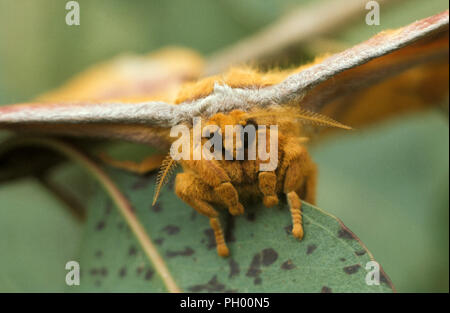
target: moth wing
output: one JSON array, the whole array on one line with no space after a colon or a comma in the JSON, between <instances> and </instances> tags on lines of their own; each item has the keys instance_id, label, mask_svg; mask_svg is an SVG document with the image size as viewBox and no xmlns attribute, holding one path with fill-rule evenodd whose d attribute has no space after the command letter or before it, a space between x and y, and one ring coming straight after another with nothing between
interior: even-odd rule
<instances>
[{"instance_id":1,"label":"moth wing","mask_svg":"<svg viewBox=\"0 0 450 313\"><path fill-rule=\"evenodd\" d=\"M298 103L306 110L325 114L351 126L357 126L385 116L390 113L402 110L401 103L408 95L413 105L422 106L429 102L444 98L448 93L449 16L448 10L434 16L418 21L400 29L383 32L362 43L340 53L336 54L289 77L279 84L269 87L264 96L277 104ZM413 103L419 99L421 103Z\"/></svg>"},{"instance_id":2,"label":"moth wing","mask_svg":"<svg viewBox=\"0 0 450 313\"><path fill-rule=\"evenodd\" d=\"M35 100L39 102L43 101L48 102L99 101L103 102L124 99L135 102L171 98L175 96L181 84L187 81L196 79L204 72L204 62L201 56L195 52L184 48L168 47L146 55L123 54L103 63L97 64L81 72L67 82L61 87L40 96Z\"/></svg>"},{"instance_id":3,"label":"moth wing","mask_svg":"<svg viewBox=\"0 0 450 313\"><path fill-rule=\"evenodd\" d=\"M166 145L171 110L177 106L162 102L121 102L117 103L105 102L75 102L71 103L40 103L18 104L0 107L0 129L7 129L23 133L84 137L119 139L162 147Z\"/></svg>"},{"instance_id":4,"label":"moth wing","mask_svg":"<svg viewBox=\"0 0 450 313\"><path fill-rule=\"evenodd\" d=\"M79 74L60 88L37 97L36 102L4 106L0 107L0 129L9 129L20 132L119 139L148 144L163 148L167 147L168 127L170 123L170 114L175 106L168 103L175 97L182 83L198 77L203 72L203 61L200 56L189 50L174 48L168 48L146 56L127 55L118 57L108 62L94 66Z\"/></svg>"},{"instance_id":5,"label":"moth wing","mask_svg":"<svg viewBox=\"0 0 450 313\"><path fill-rule=\"evenodd\" d=\"M150 140L141 138L140 131L141 127L166 128L199 115L210 116L219 112L228 112L234 109L246 110L291 104L298 104L306 111L321 113L334 101L354 96L357 92L369 89L378 83L405 71L418 66L448 64L448 10L442 13L416 22L394 31L383 32L365 42L326 59L290 76L280 83L267 87L255 89L232 88L215 83L212 92L206 97L173 105L163 102L141 102L137 103L121 102L92 103L85 105L78 103L65 104L25 105L17 107L4 107L0 109L0 127L29 127L41 131L45 128L52 128L59 132L71 129L81 130L86 134L91 129L103 131L98 125L112 127L112 138L121 137L116 134L124 130L123 125L128 125L126 138L136 137L140 140Z\"/></svg>"}]
</instances>

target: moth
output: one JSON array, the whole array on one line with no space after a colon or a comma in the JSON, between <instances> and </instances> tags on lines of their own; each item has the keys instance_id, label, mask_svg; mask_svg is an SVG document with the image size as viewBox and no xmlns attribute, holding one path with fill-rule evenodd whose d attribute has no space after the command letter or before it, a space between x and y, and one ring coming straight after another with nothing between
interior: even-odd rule
<instances>
[{"instance_id":1,"label":"moth","mask_svg":"<svg viewBox=\"0 0 450 313\"><path fill-rule=\"evenodd\" d=\"M317 168L308 152L306 142L313 136L317 126L350 129L347 125L359 126L405 110L434 104L448 97L449 15L446 11L395 30L387 30L358 45L337 54L318 58L312 63L292 69L263 72L244 66L233 67L223 74L201 78L205 64L201 58L191 51L177 49L167 50L145 57L122 58L90 69L59 89L39 97L35 102L0 107L0 127L22 134L29 133L46 135L108 138L125 140L155 146L167 152L176 139L170 136L171 129L182 124L193 134L195 126L192 119L198 118L206 125L213 125L223 134L227 125L263 125L268 135L270 125L277 125L278 152L276 169L262 171L260 165L272 161L259 158L195 160L190 149L188 159L175 160L171 157L152 156L139 164L105 159L109 164L141 173L155 169L162 163L154 200L176 164L180 164L184 170L176 176L175 191L180 198L200 213L208 217L216 239L217 251L220 256L230 255L216 209L224 208L232 215L242 215L246 201L262 201L267 208L276 205L281 197L286 197L291 212L294 238L303 239L301 200L315 204ZM246 151L256 138L245 137L241 144ZM238 152L232 148L221 152L233 155ZM201 143L205 144L210 138L201 137Z\"/></svg>"}]
</instances>

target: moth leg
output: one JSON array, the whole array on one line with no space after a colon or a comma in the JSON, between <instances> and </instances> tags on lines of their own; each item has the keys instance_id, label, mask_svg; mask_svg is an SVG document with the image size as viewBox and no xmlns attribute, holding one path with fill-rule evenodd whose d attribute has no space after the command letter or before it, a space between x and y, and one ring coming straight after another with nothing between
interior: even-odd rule
<instances>
[{"instance_id":1,"label":"moth leg","mask_svg":"<svg viewBox=\"0 0 450 313\"><path fill-rule=\"evenodd\" d=\"M267 207L271 207L277 204L278 204L278 197L276 193L276 188L277 178L275 173L273 172L260 172L258 176L259 189L263 194L263 204Z\"/></svg>"},{"instance_id":2,"label":"moth leg","mask_svg":"<svg viewBox=\"0 0 450 313\"><path fill-rule=\"evenodd\" d=\"M225 170L214 160L202 160L200 161L184 161L188 168L195 172L202 181L213 189L216 196L215 199L226 205L230 214L235 215L244 214L244 208L239 201L239 196L237 191L231 182L231 180Z\"/></svg>"},{"instance_id":3,"label":"moth leg","mask_svg":"<svg viewBox=\"0 0 450 313\"><path fill-rule=\"evenodd\" d=\"M167 155L159 154L152 155L139 162L117 160L112 158L105 153L102 153L98 155L101 161L113 167L121 169L138 174L143 175L154 170L158 169L161 165L166 156Z\"/></svg>"},{"instance_id":4,"label":"moth leg","mask_svg":"<svg viewBox=\"0 0 450 313\"><path fill-rule=\"evenodd\" d=\"M293 236L299 239L303 238L304 233L302 225L302 215L301 208L302 204L299 195L303 197L306 201L315 203L315 192L316 176L317 170L315 165L312 161L306 149L301 147L297 155L286 161L288 162L284 181L284 190L290 209L292 218L293 226L292 232Z\"/></svg>"},{"instance_id":5,"label":"moth leg","mask_svg":"<svg viewBox=\"0 0 450 313\"><path fill-rule=\"evenodd\" d=\"M210 218L210 225L213 229L216 242L216 247L218 255L222 257L226 257L229 256L229 250L226 244L224 237L223 231L218 218Z\"/></svg>"},{"instance_id":6,"label":"moth leg","mask_svg":"<svg viewBox=\"0 0 450 313\"><path fill-rule=\"evenodd\" d=\"M225 182L214 188L214 191L217 196L228 208L230 214L235 215L239 215L244 213L244 209L243 205L239 202L239 198L237 190L234 187L230 182Z\"/></svg>"},{"instance_id":7,"label":"moth leg","mask_svg":"<svg viewBox=\"0 0 450 313\"><path fill-rule=\"evenodd\" d=\"M176 175L175 190L176 194L185 202L201 214L206 216L210 219L210 224L214 232L216 244L217 252L219 256L225 257L229 255L229 250L226 244L223 231L218 216L218 212L207 202L213 202L214 198L214 193L210 186L204 183L201 179L190 173L180 173Z\"/></svg>"},{"instance_id":8,"label":"moth leg","mask_svg":"<svg viewBox=\"0 0 450 313\"><path fill-rule=\"evenodd\" d=\"M293 236L299 239L303 238L304 233L302 225L302 220L301 203L300 199L295 191L290 191L292 192L286 193L287 200L290 208L293 225L292 232Z\"/></svg>"}]
</instances>

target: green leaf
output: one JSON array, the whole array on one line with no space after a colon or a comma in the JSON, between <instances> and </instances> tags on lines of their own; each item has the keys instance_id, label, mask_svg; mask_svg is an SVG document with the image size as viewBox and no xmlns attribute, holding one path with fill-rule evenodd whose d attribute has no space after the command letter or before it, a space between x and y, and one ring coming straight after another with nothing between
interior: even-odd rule
<instances>
[{"instance_id":1,"label":"green leaf","mask_svg":"<svg viewBox=\"0 0 450 313\"><path fill-rule=\"evenodd\" d=\"M221 258L216 253L213 233L209 226L208 219L198 214L175 195L172 182L163 190L156 206L151 207L155 176L140 177L121 171L112 169L107 171L130 201L137 217L154 243L179 288L187 292L352 292L392 292L392 285L382 271L380 286L365 284L366 264L373 258L358 239L336 218L321 210L305 203L303 209L305 236L300 242L290 234L291 218L286 203L282 202L278 208L265 208L260 204L246 207L245 216L231 217L223 211L222 218L231 255L228 259ZM167 290L153 265L149 260L122 216L105 193L99 191L89 202L89 213L80 255L81 285L76 287L67 287L69 291L167 292Z\"/></svg>"}]
</instances>

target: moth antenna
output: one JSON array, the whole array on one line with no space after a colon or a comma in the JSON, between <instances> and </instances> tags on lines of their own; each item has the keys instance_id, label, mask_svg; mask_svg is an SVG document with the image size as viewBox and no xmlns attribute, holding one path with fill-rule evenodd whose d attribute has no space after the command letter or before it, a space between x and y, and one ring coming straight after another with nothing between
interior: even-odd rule
<instances>
[{"instance_id":1,"label":"moth antenna","mask_svg":"<svg viewBox=\"0 0 450 313\"><path fill-rule=\"evenodd\" d=\"M327 116L301 108L297 108L294 112L290 112L286 115L286 111L281 110L279 111L270 111L249 113L245 116L248 118L258 117L271 116L277 115L281 117L296 118L315 125L333 127L349 130L353 129L351 127L341 123Z\"/></svg>"},{"instance_id":2,"label":"moth antenna","mask_svg":"<svg viewBox=\"0 0 450 313\"><path fill-rule=\"evenodd\" d=\"M310 122L317 125L324 126L340 128L348 130L352 130L352 127L348 126L337 121L327 116L301 108L299 113L294 114L294 116L302 120Z\"/></svg>"},{"instance_id":3,"label":"moth antenna","mask_svg":"<svg viewBox=\"0 0 450 313\"><path fill-rule=\"evenodd\" d=\"M163 161L161 165L160 170L157 176L156 182L156 186L152 204L152 206L155 205L161 190L163 186L167 183L169 179L171 174L172 174L178 163L172 158L170 154L168 154L168 155Z\"/></svg>"}]
</instances>

